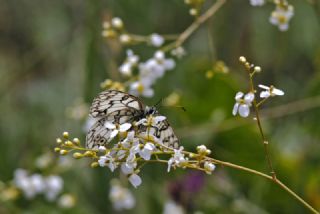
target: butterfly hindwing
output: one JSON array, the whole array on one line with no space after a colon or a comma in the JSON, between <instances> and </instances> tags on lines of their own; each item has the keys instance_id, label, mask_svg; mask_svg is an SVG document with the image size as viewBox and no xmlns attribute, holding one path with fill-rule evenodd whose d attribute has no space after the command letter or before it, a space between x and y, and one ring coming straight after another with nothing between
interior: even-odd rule
<instances>
[{"instance_id":1,"label":"butterfly hindwing","mask_svg":"<svg viewBox=\"0 0 320 214\"><path fill-rule=\"evenodd\" d=\"M179 147L179 141L174 132L172 128L167 120L164 120L159 122L155 125L150 127L149 128L148 134L154 135L156 137L167 147L178 149ZM140 126L139 128L139 132L147 132L147 127L145 126ZM161 115L157 114L153 116L159 116Z\"/></svg>"},{"instance_id":2,"label":"butterfly hindwing","mask_svg":"<svg viewBox=\"0 0 320 214\"><path fill-rule=\"evenodd\" d=\"M98 149L100 145L101 146L105 146L108 142L109 137L110 139L111 130L108 129L104 126L105 122L111 120L111 118L103 117L105 118L98 119L92 126L89 130L86 137L86 148L91 149Z\"/></svg>"}]
</instances>

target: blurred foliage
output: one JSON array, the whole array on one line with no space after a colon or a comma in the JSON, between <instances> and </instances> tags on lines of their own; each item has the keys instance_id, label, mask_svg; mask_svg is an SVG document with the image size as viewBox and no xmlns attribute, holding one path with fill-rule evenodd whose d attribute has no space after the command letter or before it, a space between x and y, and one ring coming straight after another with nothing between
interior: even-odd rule
<instances>
[{"instance_id":1,"label":"blurred foliage","mask_svg":"<svg viewBox=\"0 0 320 214\"><path fill-rule=\"evenodd\" d=\"M84 141L85 135L82 131L84 121L70 119L65 112L79 98L89 104L99 91L99 84L105 79L111 77L112 71L124 59L124 50L119 46L111 46L101 37L102 21L117 15L123 19L131 33L148 35L154 32L162 34L179 34L194 20L188 14L188 8L182 0L166 1L134 0L112 0L96 1L0 0L0 144L0 180L5 182L11 180L14 170L20 167L32 169L35 158L54 147L54 140L63 130L69 130ZM248 89L246 75L238 61L239 56L243 55L262 68L263 72L257 76L257 83L272 84L284 90L286 95L267 103L265 107L270 108L308 97L320 98L320 18L313 6L306 1L295 0L289 1L295 8L295 15L287 32L280 32L267 21L273 8L269 5L260 8L250 6L249 1L230 0L209 22L203 25L184 45L188 54L177 62L177 66L155 85L156 97L144 100L150 106L175 90L181 97L181 104L186 108L186 112L170 108L161 110L169 119L186 149L193 149L196 145L205 144L212 150L215 157L263 171L267 170L263 150L257 128L254 123L231 115L235 92ZM319 209L320 205L320 128L319 123L320 111L319 104L292 114L284 114L262 122L270 141L271 153L278 175L286 184ZM194 209L207 213L309 213L303 207L281 189L258 177L242 172L219 167L214 175L205 177L206 187L193 197ZM0 204L0 213L113 213L108 197L109 181L112 176L107 169L90 169L84 161L77 161L69 171L63 174L67 190L77 195L78 205L70 210L59 210L53 204L40 200L29 203L15 203L7 206ZM166 166L146 166L142 172L143 185L134 191L137 201L136 208L128 213L161 213L164 202L169 198L168 183L189 173L179 170L167 175ZM216 74L210 79L206 78L206 71L212 68L216 60L223 60L230 70L229 74ZM132 48L146 60L155 49L139 45ZM214 1L207 1L205 8Z\"/></svg>"}]
</instances>

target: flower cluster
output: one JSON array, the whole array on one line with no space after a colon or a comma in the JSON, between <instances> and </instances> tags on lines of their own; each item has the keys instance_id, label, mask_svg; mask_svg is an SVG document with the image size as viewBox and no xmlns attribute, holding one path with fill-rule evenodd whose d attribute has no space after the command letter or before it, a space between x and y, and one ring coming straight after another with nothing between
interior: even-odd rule
<instances>
[{"instance_id":1,"label":"flower cluster","mask_svg":"<svg viewBox=\"0 0 320 214\"><path fill-rule=\"evenodd\" d=\"M128 91L132 94L138 96L151 97L155 94L152 88L156 81L164 75L166 71L172 70L175 66L175 61L171 58L167 58L165 52L170 51L171 55L179 59L185 55L185 50L180 46L176 47L164 48L163 46L167 40L176 38L173 36L163 36L154 32L148 36L143 36L130 34L126 31L122 19L115 17L103 24L104 29L102 34L107 38L118 38L119 42L126 45L131 45L143 42L151 46L159 49L155 51L152 57L144 61L141 61L141 57L133 52L130 48L126 50L126 57L122 64L118 68L118 70L124 78L128 79L125 84L118 82L114 82L108 79L101 84L102 89L117 89L123 91Z\"/></svg>"},{"instance_id":2,"label":"flower cluster","mask_svg":"<svg viewBox=\"0 0 320 214\"><path fill-rule=\"evenodd\" d=\"M164 52L159 50L155 52L153 57L149 59L144 62L139 62L140 57L133 52L130 48L127 52L127 56L125 60L119 67L119 72L126 78L128 78L128 82L127 82L129 93L138 96L151 97L154 95L154 91L152 87L156 82L159 78L163 77L166 71L172 70L175 66L175 61L171 58L166 58ZM107 78L100 86L104 89L114 89L122 91L126 91L126 87L119 82L115 82ZM181 56L185 53L175 53L177 57Z\"/></svg>"},{"instance_id":3,"label":"flower cluster","mask_svg":"<svg viewBox=\"0 0 320 214\"><path fill-rule=\"evenodd\" d=\"M111 200L114 209L118 211L131 209L135 206L136 202L134 197L131 191L127 188L122 186L119 180L115 179L114 179L110 182L111 184L111 186L109 194L110 202Z\"/></svg>"},{"instance_id":4,"label":"flower cluster","mask_svg":"<svg viewBox=\"0 0 320 214\"><path fill-rule=\"evenodd\" d=\"M115 17L110 20L112 21L106 21L103 23L103 27L102 36L108 38L117 38L121 44L127 45L140 43L144 42L154 47L158 47L162 46L165 42L165 38L162 36L156 33L152 33L151 35L147 36L141 36L128 33L123 22L121 18L117 17Z\"/></svg>"},{"instance_id":5,"label":"flower cluster","mask_svg":"<svg viewBox=\"0 0 320 214\"><path fill-rule=\"evenodd\" d=\"M63 189L63 181L61 177L56 175L52 175L48 176L45 177L40 174L34 173L36 174L29 175L27 171L23 169L17 169L14 174L14 183L18 189L20 189L25 197L29 199L33 199L36 195L43 194L48 201L54 201L61 192Z\"/></svg>"},{"instance_id":6,"label":"flower cluster","mask_svg":"<svg viewBox=\"0 0 320 214\"><path fill-rule=\"evenodd\" d=\"M248 117L250 113L250 108L253 104L257 107L259 107L264 101L270 97L279 96L285 95L284 94L283 90L278 89L271 85L270 87L261 84L257 85L264 90L260 92L260 98L262 98L262 100L258 103L255 102L255 97L256 89L255 91L254 86L252 83L251 88L251 90L246 94L245 95L242 91L236 93L235 98L236 103L235 103L233 108L232 113L235 116L238 112L241 117ZM252 64L250 64L243 56L239 58L240 62L244 65L246 69L249 73L249 78L251 79L250 83L254 82L252 80L254 74L261 72L261 68L259 66L255 66Z\"/></svg>"},{"instance_id":7,"label":"flower cluster","mask_svg":"<svg viewBox=\"0 0 320 214\"><path fill-rule=\"evenodd\" d=\"M279 30L282 31L287 31L289 27L289 22L294 15L294 8L292 5L288 4L287 0L276 0L273 2L275 5L275 10L271 12L271 14L269 18L270 23L273 25L278 26ZM250 0L250 4L253 6L261 6L265 4L267 2L264 0Z\"/></svg>"},{"instance_id":8,"label":"flower cluster","mask_svg":"<svg viewBox=\"0 0 320 214\"><path fill-rule=\"evenodd\" d=\"M97 149L88 149L81 147L79 139L75 137L73 140L69 140L69 135L67 132L63 133L63 140L60 138L57 139L58 147L55 148L55 151L63 155L73 152L73 157L79 159L85 157L90 158L94 161L91 164L92 167L108 167L112 173L119 168L122 174L126 175L132 186L137 187L143 182L139 174L140 170L145 163L154 162L166 163L168 166L168 173L173 168L192 168L201 170L209 174L215 169L214 161L206 156L212 152L203 145L197 147L197 153L186 152L182 146L178 150L164 145L161 139L156 137L152 128L162 121L166 119L164 116L156 116L150 115L133 123L115 124L109 122L105 122L105 128L111 131L108 141L108 144L99 146ZM160 156L164 156L166 159L160 159Z\"/></svg>"},{"instance_id":9,"label":"flower cluster","mask_svg":"<svg viewBox=\"0 0 320 214\"><path fill-rule=\"evenodd\" d=\"M276 3L276 7L274 11L271 14L270 19L270 23L274 25L278 26L279 30L282 31L287 31L289 27L289 22L293 16L294 14L294 10L293 6L288 4L289 3L282 1L280 1Z\"/></svg>"},{"instance_id":10,"label":"flower cluster","mask_svg":"<svg viewBox=\"0 0 320 214\"><path fill-rule=\"evenodd\" d=\"M155 52L153 57L144 62L140 63L138 69L139 67L138 79L137 81L133 81L130 85L129 93L130 93L137 96L141 95L147 97L151 97L154 95L154 91L151 87L156 81L156 80L160 78L164 75L166 71L172 70L175 66L175 62L174 60L170 58L166 58L164 52L159 50Z\"/></svg>"}]
</instances>

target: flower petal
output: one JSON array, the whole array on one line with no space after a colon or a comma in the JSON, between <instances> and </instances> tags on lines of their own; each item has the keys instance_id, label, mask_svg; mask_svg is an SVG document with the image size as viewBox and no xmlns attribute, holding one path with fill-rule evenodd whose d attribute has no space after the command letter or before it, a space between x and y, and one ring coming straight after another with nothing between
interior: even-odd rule
<instances>
[{"instance_id":1,"label":"flower petal","mask_svg":"<svg viewBox=\"0 0 320 214\"><path fill-rule=\"evenodd\" d=\"M237 94L235 96L235 100L238 101L243 97L244 93L242 92L237 92Z\"/></svg>"},{"instance_id":2,"label":"flower petal","mask_svg":"<svg viewBox=\"0 0 320 214\"><path fill-rule=\"evenodd\" d=\"M127 174L125 175L133 173L133 167L132 169L131 165L129 165L126 163L122 163L121 167L121 171L125 174Z\"/></svg>"},{"instance_id":3,"label":"flower petal","mask_svg":"<svg viewBox=\"0 0 320 214\"><path fill-rule=\"evenodd\" d=\"M152 143L146 143L144 147L144 149L151 151L153 151L155 149L155 145Z\"/></svg>"},{"instance_id":4,"label":"flower petal","mask_svg":"<svg viewBox=\"0 0 320 214\"><path fill-rule=\"evenodd\" d=\"M154 120L156 124L166 119L166 117L164 116L157 116L153 118L155 119Z\"/></svg>"},{"instance_id":5,"label":"flower petal","mask_svg":"<svg viewBox=\"0 0 320 214\"><path fill-rule=\"evenodd\" d=\"M262 91L260 94L261 99L262 98L266 98L270 96L270 92L268 91Z\"/></svg>"},{"instance_id":6,"label":"flower petal","mask_svg":"<svg viewBox=\"0 0 320 214\"><path fill-rule=\"evenodd\" d=\"M257 86L263 89L268 90L270 89L270 87L260 84Z\"/></svg>"},{"instance_id":7,"label":"flower petal","mask_svg":"<svg viewBox=\"0 0 320 214\"><path fill-rule=\"evenodd\" d=\"M109 129L114 129L117 127L115 125L109 122L105 122L104 126Z\"/></svg>"},{"instance_id":8,"label":"flower petal","mask_svg":"<svg viewBox=\"0 0 320 214\"><path fill-rule=\"evenodd\" d=\"M284 91L281 90L276 88L273 88L272 93L272 94L280 96L283 96L284 95Z\"/></svg>"},{"instance_id":9,"label":"flower petal","mask_svg":"<svg viewBox=\"0 0 320 214\"><path fill-rule=\"evenodd\" d=\"M153 150L142 149L139 153L140 157L141 157L145 160L150 160L151 159L152 151Z\"/></svg>"},{"instance_id":10,"label":"flower petal","mask_svg":"<svg viewBox=\"0 0 320 214\"><path fill-rule=\"evenodd\" d=\"M129 123L125 123L120 125L119 130L120 132L124 132L131 128L132 125Z\"/></svg>"},{"instance_id":11,"label":"flower petal","mask_svg":"<svg viewBox=\"0 0 320 214\"><path fill-rule=\"evenodd\" d=\"M141 176L139 176L136 174L132 174L129 178L130 183L136 188L140 185L141 185L142 181L140 177Z\"/></svg>"},{"instance_id":12,"label":"flower petal","mask_svg":"<svg viewBox=\"0 0 320 214\"><path fill-rule=\"evenodd\" d=\"M135 125L137 126L142 124L146 124L147 123L147 119L145 118L142 119L137 122L136 123Z\"/></svg>"},{"instance_id":13,"label":"flower petal","mask_svg":"<svg viewBox=\"0 0 320 214\"><path fill-rule=\"evenodd\" d=\"M241 117L248 117L248 116L250 112L249 106L247 104L243 104L239 106L239 113Z\"/></svg>"},{"instance_id":14,"label":"flower petal","mask_svg":"<svg viewBox=\"0 0 320 214\"><path fill-rule=\"evenodd\" d=\"M143 95L145 97L152 97L154 94L154 90L151 88L146 88L143 92L142 96Z\"/></svg>"},{"instance_id":15,"label":"flower petal","mask_svg":"<svg viewBox=\"0 0 320 214\"><path fill-rule=\"evenodd\" d=\"M110 139L111 141L114 137L118 135L119 131L117 130L113 130L110 135Z\"/></svg>"},{"instance_id":16,"label":"flower petal","mask_svg":"<svg viewBox=\"0 0 320 214\"><path fill-rule=\"evenodd\" d=\"M246 94L244 98L244 101L248 104L250 104L254 99L254 93L250 92Z\"/></svg>"},{"instance_id":17,"label":"flower petal","mask_svg":"<svg viewBox=\"0 0 320 214\"><path fill-rule=\"evenodd\" d=\"M234 108L233 106L232 114L235 116L237 114L239 106L239 103L235 103Z\"/></svg>"}]
</instances>

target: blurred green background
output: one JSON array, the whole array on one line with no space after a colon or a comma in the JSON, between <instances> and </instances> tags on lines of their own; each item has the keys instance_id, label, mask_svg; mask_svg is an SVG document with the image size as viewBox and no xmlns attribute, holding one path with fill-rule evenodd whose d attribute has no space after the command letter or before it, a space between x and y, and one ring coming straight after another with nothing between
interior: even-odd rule
<instances>
[{"instance_id":1,"label":"blurred green background","mask_svg":"<svg viewBox=\"0 0 320 214\"><path fill-rule=\"evenodd\" d=\"M306 1L296 0L289 1L296 8L288 32L281 32L267 21L275 5L269 4L262 7L252 7L247 0L229 0L216 15L200 28L184 45L188 54L177 62L177 67L158 81L155 87L155 97L143 100L150 105L174 91L181 96L180 104L187 108L186 112L169 109L161 109L171 123L185 148L191 150L197 145L204 144L212 150L214 157L266 172L267 168L258 130L253 120L231 116L235 92L248 90L247 75L238 61L240 55L246 56L248 60L262 67L263 72L256 77L256 83L273 84L286 92L285 96L273 99L262 108L269 109L262 112L264 129L270 142L272 160L279 178L319 210L320 206L320 24L319 11ZM123 62L126 49L118 46L112 48L101 35L103 21L115 16L122 18L129 32L146 35L156 32L160 34L179 34L192 23L193 19L188 13L189 7L180 0L167 1L133 0L75 1L23 0L0 0L0 180L4 182L10 181L16 168L34 169L35 158L53 149L56 138L65 130L84 141L85 135L82 130L84 120L76 120L67 115L67 109L74 108L82 101L88 105L100 90L99 84L105 79L110 77L110 71ZM228 168L218 167L212 176L204 176L205 187L191 197L192 211L201 211L205 213L309 213L306 209L281 189L262 178ZM86 160L72 162L72 168L61 174L65 181L65 189L76 195L78 205L68 210L63 210L41 199L28 202L20 201L0 205L0 213L115 213L108 198L109 180L119 173L112 174L106 169L90 169ZM171 197L168 190L171 182L187 177L189 173L180 169L168 174L164 165L146 165L141 173L143 185L134 191L137 202L135 209L120 213L162 213L164 202ZM217 74L211 79L206 78L205 74L217 60L223 60L230 70L229 74ZM144 45L130 47L145 60L150 57L155 49ZM206 1L205 8L215 1ZM276 108L286 104L282 109Z\"/></svg>"}]
</instances>

